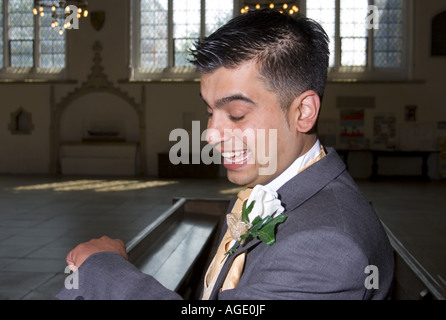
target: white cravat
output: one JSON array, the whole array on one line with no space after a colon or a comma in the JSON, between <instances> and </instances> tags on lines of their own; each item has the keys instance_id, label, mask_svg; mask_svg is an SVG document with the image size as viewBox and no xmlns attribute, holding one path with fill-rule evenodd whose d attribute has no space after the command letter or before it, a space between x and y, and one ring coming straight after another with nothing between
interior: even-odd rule
<instances>
[{"instance_id":1,"label":"white cravat","mask_svg":"<svg viewBox=\"0 0 446 320\"><path fill-rule=\"evenodd\" d=\"M318 139L311 149L306 153L298 158L284 171L277 177L264 186L272 191L276 191L287 182L295 176L314 160L321 154L322 145ZM232 247L236 241L232 240L229 247Z\"/></svg>"}]
</instances>

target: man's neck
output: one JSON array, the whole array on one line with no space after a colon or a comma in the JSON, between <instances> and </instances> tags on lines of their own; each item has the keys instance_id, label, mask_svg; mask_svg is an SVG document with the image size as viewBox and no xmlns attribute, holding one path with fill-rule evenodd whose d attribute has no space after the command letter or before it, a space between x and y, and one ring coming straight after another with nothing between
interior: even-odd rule
<instances>
[{"instance_id":1,"label":"man's neck","mask_svg":"<svg viewBox=\"0 0 446 320\"><path fill-rule=\"evenodd\" d=\"M296 175L312 161L321 154L321 146L320 142L317 138L316 140L309 150L299 157L286 169L282 173L267 184L265 185L272 190L276 191L283 185L291 179Z\"/></svg>"}]
</instances>

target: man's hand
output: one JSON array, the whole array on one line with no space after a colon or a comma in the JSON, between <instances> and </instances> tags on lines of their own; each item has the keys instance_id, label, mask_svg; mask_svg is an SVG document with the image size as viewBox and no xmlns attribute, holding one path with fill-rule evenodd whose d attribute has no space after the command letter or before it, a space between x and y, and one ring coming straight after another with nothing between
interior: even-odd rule
<instances>
[{"instance_id":1,"label":"man's hand","mask_svg":"<svg viewBox=\"0 0 446 320\"><path fill-rule=\"evenodd\" d=\"M104 236L98 239L93 239L87 242L78 245L67 254L66 260L67 264L72 271L76 271L87 258L91 255L95 253L102 252L113 252L117 253L121 255L126 259L128 259L126 250L125 245L122 240L118 239L112 239L106 236Z\"/></svg>"}]
</instances>

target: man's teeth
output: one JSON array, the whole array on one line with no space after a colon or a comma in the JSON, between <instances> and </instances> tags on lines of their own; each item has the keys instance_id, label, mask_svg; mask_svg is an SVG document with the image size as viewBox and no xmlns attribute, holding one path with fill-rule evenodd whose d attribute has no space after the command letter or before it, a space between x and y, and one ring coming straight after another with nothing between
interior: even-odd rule
<instances>
[{"instance_id":1,"label":"man's teeth","mask_svg":"<svg viewBox=\"0 0 446 320\"><path fill-rule=\"evenodd\" d=\"M235 152L223 152L222 155L227 163L242 163L246 161L249 157L250 153L247 151L237 151Z\"/></svg>"},{"instance_id":2,"label":"man's teeth","mask_svg":"<svg viewBox=\"0 0 446 320\"><path fill-rule=\"evenodd\" d=\"M223 152L222 155L224 158L230 158L239 157L244 154L244 152L238 151L236 152Z\"/></svg>"}]
</instances>

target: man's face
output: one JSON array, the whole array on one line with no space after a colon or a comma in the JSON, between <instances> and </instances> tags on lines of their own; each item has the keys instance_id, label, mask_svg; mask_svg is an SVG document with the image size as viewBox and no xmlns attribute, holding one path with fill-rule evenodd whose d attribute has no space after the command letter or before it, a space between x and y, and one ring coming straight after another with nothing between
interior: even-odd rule
<instances>
[{"instance_id":1,"label":"man's face","mask_svg":"<svg viewBox=\"0 0 446 320\"><path fill-rule=\"evenodd\" d=\"M228 179L235 184L253 187L258 184L266 184L286 169L300 154L302 150L301 136L297 131L295 127L287 122L286 115L279 106L276 94L266 89L265 83L261 79L255 63L248 62L235 69L220 68L212 73L202 75L201 82L201 94L207 108L208 120L206 139L208 143L212 144L223 156L223 163L227 170Z\"/></svg>"}]
</instances>

